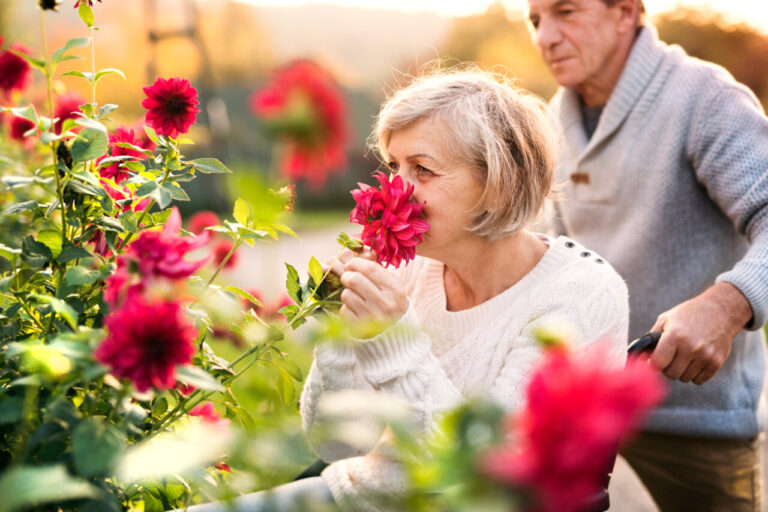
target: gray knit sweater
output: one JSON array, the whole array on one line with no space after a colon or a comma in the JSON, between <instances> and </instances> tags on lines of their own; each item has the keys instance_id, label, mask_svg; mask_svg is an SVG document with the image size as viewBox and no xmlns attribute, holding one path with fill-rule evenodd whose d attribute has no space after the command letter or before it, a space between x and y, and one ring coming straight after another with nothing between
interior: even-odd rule
<instances>
[{"instance_id":1,"label":"gray knit sweater","mask_svg":"<svg viewBox=\"0 0 768 512\"><path fill-rule=\"evenodd\" d=\"M681 48L660 43L653 27L642 28L622 75L603 112L593 138L586 140L576 91L560 88L550 106L564 128L564 147L557 177L564 182L564 200L557 205L556 230L600 252L626 280L630 294L630 339L649 330L660 313L698 294L717 281L731 282L747 297L755 316L751 325L734 339L733 350L721 371L703 386L672 381L667 402L647 421L646 430L691 435L743 438L754 437L765 425L765 407L761 395L765 370L765 341L761 329L768 315L768 121L753 94L721 68L687 56ZM589 181L569 179L574 172L589 174Z\"/></svg>"}]
</instances>

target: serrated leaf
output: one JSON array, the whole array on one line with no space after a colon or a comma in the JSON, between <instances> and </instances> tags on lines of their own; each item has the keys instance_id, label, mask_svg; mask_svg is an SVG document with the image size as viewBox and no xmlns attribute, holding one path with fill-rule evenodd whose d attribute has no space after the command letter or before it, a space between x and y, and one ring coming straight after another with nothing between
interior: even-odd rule
<instances>
[{"instance_id":1,"label":"serrated leaf","mask_svg":"<svg viewBox=\"0 0 768 512\"><path fill-rule=\"evenodd\" d=\"M110 74L116 74L121 76L125 81L126 77L122 71L118 69L114 68L106 68L96 72L95 81L97 82L103 77Z\"/></svg>"},{"instance_id":2,"label":"serrated leaf","mask_svg":"<svg viewBox=\"0 0 768 512\"><path fill-rule=\"evenodd\" d=\"M31 200L29 201L25 201L20 203L16 203L12 205L2 213L7 214L17 213L23 211L34 210L40 206L37 201Z\"/></svg>"},{"instance_id":3,"label":"serrated leaf","mask_svg":"<svg viewBox=\"0 0 768 512\"><path fill-rule=\"evenodd\" d=\"M318 286L323 279L324 271L323 273L322 267L318 260L313 256L309 262L308 268L310 276Z\"/></svg>"},{"instance_id":4,"label":"serrated leaf","mask_svg":"<svg viewBox=\"0 0 768 512\"><path fill-rule=\"evenodd\" d=\"M100 276L100 272L97 270L91 269L81 266L74 266L67 269L64 279L65 283L70 286L78 286L96 281Z\"/></svg>"},{"instance_id":5,"label":"serrated leaf","mask_svg":"<svg viewBox=\"0 0 768 512\"><path fill-rule=\"evenodd\" d=\"M194 366L186 365L180 365L176 367L176 374L177 380L185 384L194 386L200 389L210 391L221 391L225 388L212 376L203 370Z\"/></svg>"},{"instance_id":6,"label":"serrated leaf","mask_svg":"<svg viewBox=\"0 0 768 512\"><path fill-rule=\"evenodd\" d=\"M72 329L76 329L78 314L74 309L65 302L59 299L47 295L35 294L30 294L30 296L38 300L49 304L54 312L60 314L66 321Z\"/></svg>"},{"instance_id":7,"label":"serrated leaf","mask_svg":"<svg viewBox=\"0 0 768 512\"><path fill-rule=\"evenodd\" d=\"M108 136L103 132L94 128L86 128L80 132L72 145L71 151L74 162L86 162L97 158L107 152L108 146Z\"/></svg>"},{"instance_id":8,"label":"serrated leaf","mask_svg":"<svg viewBox=\"0 0 768 512\"><path fill-rule=\"evenodd\" d=\"M37 235L37 240L47 246L51 251L53 258L57 258L60 254L62 250L62 236L61 232L54 230L42 230Z\"/></svg>"},{"instance_id":9,"label":"serrated leaf","mask_svg":"<svg viewBox=\"0 0 768 512\"><path fill-rule=\"evenodd\" d=\"M81 421L75 429L72 436L72 449L76 468L83 476L92 476L106 471L113 465L124 450L126 445L126 434L100 418L90 417Z\"/></svg>"},{"instance_id":10,"label":"serrated leaf","mask_svg":"<svg viewBox=\"0 0 768 512\"><path fill-rule=\"evenodd\" d=\"M148 125L144 125L144 130L147 135L153 143L157 146L162 146L164 145L162 141L154 129Z\"/></svg>"},{"instance_id":11,"label":"serrated leaf","mask_svg":"<svg viewBox=\"0 0 768 512\"><path fill-rule=\"evenodd\" d=\"M301 382L303 378L301 370L295 362L290 359L286 358L275 359L275 363L288 373L291 378L297 382Z\"/></svg>"},{"instance_id":12,"label":"serrated leaf","mask_svg":"<svg viewBox=\"0 0 768 512\"><path fill-rule=\"evenodd\" d=\"M68 245L63 248L60 254L57 258L59 262L63 263L67 263L76 259L89 258L94 256L90 252L83 248L72 245Z\"/></svg>"},{"instance_id":13,"label":"serrated leaf","mask_svg":"<svg viewBox=\"0 0 768 512\"><path fill-rule=\"evenodd\" d=\"M86 481L70 476L63 464L56 465L24 466L18 466L8 469L0 478L0 495L4 497L0 502L0 512L13 512L48 503L56 503L68 500L94 497L98 496L99 490Z\"/></svg>"},{"instance_id":14,"label":"serrated leaf","mask_svg":"<svg viewBox=\"0 0 768 512\"><path fill-rule=\"evenodd\" d=\"M163 187L159 187L150 192L149 196L155 200L160 209L164 209L171 204L173 200L173 196L171 192L167 189Z\"/></svg>"},{"instance_id":15,"label":"serrated leaf","mask_svg":"<svg viewBox=\"0 0 768 512\"><path fill-rule=\"evenodd\" d=\"M191 199L188 195L178 184L171 182L167 182L161 187L171 193L173 199L181 201L188 201Z\"/></svg>"},{"instance_id":16,"label":"serrated leaf","mask_svg":"<svg viewBox=\"0 0 768 512\"><path fill-rule=\"evenodd\" d=\"M125 231L119 220L113 217L104 216L93 219L93 223L105 230L112 231L118 233L124 233Z\"/></svg>"},{"instance_id":17,"label":"serrated leaf","mask_svg":"<svg viewBox=\"0 0 768 512\"><path fill-rule=\"evenodd\" d=\"M231 174L232 171L216 158L201 158L187 162L199 171L206 174L225 173Z\"/></svg>"},{"instance_id":18,"label":"serrated leaf","mask_svg":"<svg viewBox=\"0 0 768 512\"><path fill-rule=\"evenodd\" d=\"M244 226L248 226L248 224L251 214L251 209L249 205L246 201L241 198L238 198L235 203L233 214L234 219Z\"/></svg>"},{"instance_id":19,"label":"serrated leaf","mask_svg":"<svg viewBox=\"0 0 768 512\"><path fill-rule=\"evenodd\" d=\"M90 39L88 38L73 38L68 40L65 44L53 52L51 56L51 62L52 66L56 66L59 63L63 61L63 58L67 52L75 48L85 46L89 43Z\"/></svg>"}]
</instances>

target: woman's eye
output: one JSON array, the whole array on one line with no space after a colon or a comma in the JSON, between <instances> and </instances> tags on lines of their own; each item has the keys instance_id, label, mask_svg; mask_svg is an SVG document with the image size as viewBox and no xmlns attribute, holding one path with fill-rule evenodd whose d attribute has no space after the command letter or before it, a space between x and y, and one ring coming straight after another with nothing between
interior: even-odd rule
<instances>
[{"instance_id":1,"label":"woman's eye","mask_svg":"<svg viewBox=\"0 0 768 512\"><path fill-rule=\"evenodd\" d=\"M388 164L387 162L387 167L393 172L397 172L399 167L396 162L389 162Z\"/></svg>"},{"instance_id":2,"label":"woman's eye","mask_svg":"<svg viewBox=\"0 0 768 512\"><path fill-rule=\"evenodd\" d=\"M416 167L415 167L417 175L421 176L425 176L432 175L435 174L430 170L426 168L421 165L416 165Z\"/></svg>"}]
</instances>

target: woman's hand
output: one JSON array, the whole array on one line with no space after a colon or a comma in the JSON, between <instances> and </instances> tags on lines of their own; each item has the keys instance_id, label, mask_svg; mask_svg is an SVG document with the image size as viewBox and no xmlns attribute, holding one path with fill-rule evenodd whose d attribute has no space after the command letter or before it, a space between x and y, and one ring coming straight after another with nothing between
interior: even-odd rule
<instances>
[{"instance_id":1,"label":"woman's hand","mask_svg":"<svg viewBox=\"0 0 768 512\"><path fill-rule=\"evenodd\" d=\"M387 271L376 261L375 255L367 248L358 254L348 250L343 251L331 270L339 276L342 284L345 288L341 295L342 306L340 312L341 317L353 323L364 322L396 321L405 314L408 306L408 301L400 281L393 273Z\"/></svg>"}]
</instances>

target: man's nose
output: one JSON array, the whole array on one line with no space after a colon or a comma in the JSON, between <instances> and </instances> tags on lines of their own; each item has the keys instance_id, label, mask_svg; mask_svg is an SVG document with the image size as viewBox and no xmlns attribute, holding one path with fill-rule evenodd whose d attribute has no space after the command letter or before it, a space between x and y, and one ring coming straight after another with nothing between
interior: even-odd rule
<instances>
[{"instance_id":1,"label":"man's nose","mask_svg":"<svg viewBox=\"0 0 768 512\"><path fill-rule=\"evenodd\" d=\"M541 51L545 51L560 42L561 34L557 26L558 25L546 17L542 17L539 21L534 33L535 42Z\"/></svg>"}]
</instances>

